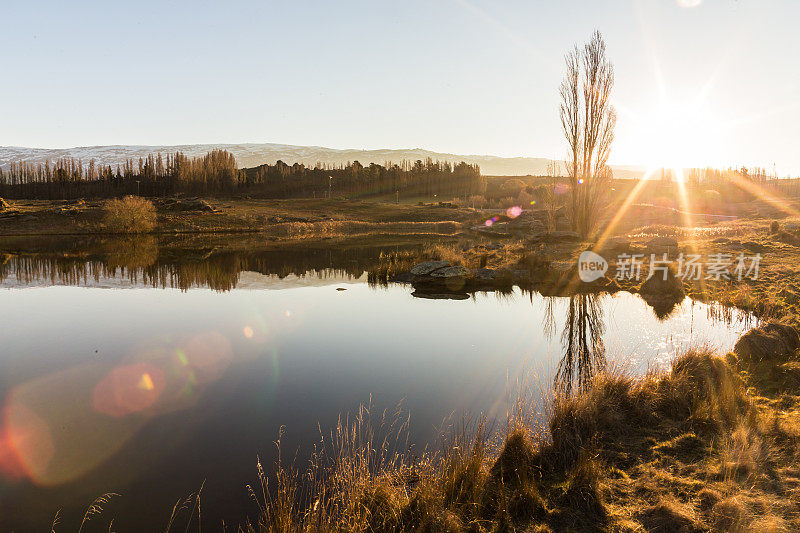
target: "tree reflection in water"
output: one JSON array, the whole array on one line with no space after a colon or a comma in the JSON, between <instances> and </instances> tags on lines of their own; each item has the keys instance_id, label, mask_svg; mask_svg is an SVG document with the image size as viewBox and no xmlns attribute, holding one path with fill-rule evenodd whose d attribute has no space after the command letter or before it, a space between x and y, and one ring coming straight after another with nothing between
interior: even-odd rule
<instances>
[{"instance_id":1,"label":"tree reflection in water","mask_svg":"<svg viewBox=\"0 0 800 533\"><path fill-rule=\"evenodd\" d=\"M595 294L577 294L569 297L564 328L562 335L563 354L558 366L554 381L556 392L570 396L576 383L579 391L585 390L595 375L606 369L606 351L603 339L605 328L602 309L599 304L602 296ZM555 334L554 299L550 298L547 302L544 324L545 333L551 338Z\"/></svg>"}]
</instances>

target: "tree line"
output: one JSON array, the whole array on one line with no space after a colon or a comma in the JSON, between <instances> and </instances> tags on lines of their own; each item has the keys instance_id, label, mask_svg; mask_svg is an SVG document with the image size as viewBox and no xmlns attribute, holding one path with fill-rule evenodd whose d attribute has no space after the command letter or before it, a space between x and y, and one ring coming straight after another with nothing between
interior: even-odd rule
<instances>
[{"instance_id":1,"label":"tree line","mask_svg":"<svg viewBox=\"0 0 800 533\"><path fill-rule=\"evenodd\" d=\"M180 152L172 154L150 154L137 160L129 159L115 166L98 164L93 158L86 164L81 159L65 158L42 163L12 162L6 170L0 169L0 197L19 199L66 199L82 197L112 197L130 194L145 196L164 196L180 193L200 195L221 195L246 194L269 198L320 197L348 195L372 195L401 192L405 195L456 197L483 193L486 184L477 165L426 160L422 161L363 165L356 161L343 165L317 165L310 167L297 163L289 165L281 161L252 168L238 169L234 156L225 150L214 150L204 156L191 158Z\"/></svg>"},{"instance_id":2,"label":"tree line","mask_svg":"<svg viewBox=\"0 0 800 533\"><path fill-rule=\"evenodd\" d=\"M242 170L242 185L257 194L269 197L283 197L312 196L321 197L343 195L374 195L401 192L406 196L440 196L448 198L484 193L486 186L485 178L481 175L479 166L462 162L457 164L428 159L412 162L404 161L399 164L386 163L382 165L372 163L366 167L357 161L345 165L333 166L319 164L313 167L298 164L288 165L280 161L273 165L266 164Z\"/></svg>"}]
</instances>

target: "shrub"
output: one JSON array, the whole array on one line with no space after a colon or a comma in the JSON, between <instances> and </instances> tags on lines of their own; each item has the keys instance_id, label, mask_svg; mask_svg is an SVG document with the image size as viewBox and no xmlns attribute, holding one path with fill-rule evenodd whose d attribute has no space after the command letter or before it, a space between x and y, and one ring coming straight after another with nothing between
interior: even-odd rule
<instances>
[{"instance_id":1,"label":"shrub","mask_svg":"<svg viewBox=\"0 0 800 533\"><path fill-rule=\"evenodd\" d=\"M121 199L115 199L107 201L104 207L104 228L109 231L124 233L140 233L152 231L156 224L156 212L153 203L146 199L135 196L127 196Z\"/></svg>"},{"instance_id":2,"label":"shrub","mask_svg":"<svg viewBox=\"0 0 800 533\"><path fill-rule=\"evenodd\" d=\"M466 202L467 206L469 206L480 209L484 207L487 202L485 197L481 195L475 195L468 197Z\"/></svg>"},{"instance_id":3,"label":"shrub","mask_svg":"<svg viewBox=\"0 0 800 533\"><path fill-rule=\"evenodd\" d=\"M522 180L518 178L512 178L512 179L505 180L501 186L501 192L509 193L515 197L521 191L526 188L526 183Z\"/></svg>"}]
</instances>

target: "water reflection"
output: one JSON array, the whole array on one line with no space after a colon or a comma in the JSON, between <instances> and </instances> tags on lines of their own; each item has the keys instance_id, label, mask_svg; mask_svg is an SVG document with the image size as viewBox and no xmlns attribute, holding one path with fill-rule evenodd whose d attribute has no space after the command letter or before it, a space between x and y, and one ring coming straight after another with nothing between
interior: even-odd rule
<instances>
[{"instance_id":1,"label":"water reflection","mask_svg":"<svg viewBox=\"0 0 800 533\"><path fill-rule=\"evenodd\" d=\"M186 291L144 290L108 291L69 287L3 291L0 313L3 352L0 362L0 485L7 487L0 501L0 530L39 530L50 526L26 520L51 518L56 508L64 508L64 523L78 523L88 501L109 490L126 494L115 530L155 530L163 516L142 516L138 511L155 501L164 503L207 480L204 495L214 523L238 521L250 502L242 486L251 479L256 454L268 465L278 427L287 426L287 447L298 457L340 418L371 397L379 408L389 408L404 398L413 414L411 433L419 450L435 437L433 429L454 412L500 417L506 412L509 381L529 369L567 395L586 387L593 375L635 353L638 370L662 359L672 346L709 338L728 350L743 327L739 313L733 328L717 324L711 307L688 300L681 303L669 321L659 321L642 299L632 294L552 296L514 288L502 293L471 293L466 301L412 297L411 287L392 284L384 290L363 282L363 273L381 264L387 253L397 258L397 247L290 247L244 251L192 247L167 253L148 239L121 242L98 251L79 247L59 253L14 253L2 258L3 287L62 284L116 286L131 275L141 287L177 287ZM337 285L307 282L317 276ZM105 271L116 273L116 282L102 277ZM229 290L269 286L275 290ZM196 285L214 290L185 290ZM335 290L354 278L345 291Z\"/></svg>"},{"instance_id":2,"label":"water reflection","mask_svg":"<svg viewBox=\"0 0 800 533\"><path fill-rule=\"evenodd\" d=\"M598 301L604 295L592 294L576 294L569 297L564 326L561 338L563 349L563 354L559 362L555 377L555 388L558 392L569 395L573 392L573 384L577 384L578 390L582 391L586 389L594 375L606 368L606 351L603 339L605 328L602 310ZM551 298L548 303L549 309L546 313L546 322L554 323ZM545 330L552 333L554 327L546 323Z\"/></svg>"},{"instance_id":3,"label":"water reflection","mask_svg":"<svg viewBox=\"0 0 800 533\"><path fill-rule=\"evenodd\" d=\"M32 253L0 252L0 286L18 286L44 284L85 286L103 284L107 286L126 286L133 285L186 290L198 287L206 287L216 291L230 291L238 286L243 272L251 272L282 279L291 275L302 277L358 279L366 272L370 273L370 282L376 285L385 285L389 272L382 268L385 257L406 254L411 256L413 251L420 249L420 244L411 244L384 246L374 245L314 246L310 245L278 246L268 247L264 242L253 245L243 243L232 250L204 243L193 243L187 246L161 246L153 235L127 238L105 239L77 249L65 249L60 242L57 246L38 248Z\"/></svg>"}]
</instances>

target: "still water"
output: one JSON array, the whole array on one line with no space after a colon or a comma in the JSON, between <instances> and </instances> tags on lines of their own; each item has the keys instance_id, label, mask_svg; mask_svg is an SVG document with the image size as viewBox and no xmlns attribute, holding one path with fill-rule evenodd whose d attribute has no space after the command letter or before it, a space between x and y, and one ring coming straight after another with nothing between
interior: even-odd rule
<instances>
[{"instance_id":1,"label":"still water","mask_svg":"<svg viewBox=\"0 0 800 533\"><path fill-rule=\"evenodd\" d=\"M0 386L3 402L0 442L0 530L47 530L58 509L63 531L75 530L87 505L104 492L118 493L86 530L106 530L112 518L116 532L163 530L176 501L203 486L203 527L235 524L254 511L244 485L255 481L257 455L268 465L275 456L273 441L284 426L283 453L304 467L310 446L337 424L338 417L371 400L375 412L401 404L411 415L410 434L417 451L433 440L446 417L463 413L502 417L515 384L523 374L543 388L576 388L600 367L620 367L635 374L668 364L671 357L691 345L706 344L729 351L740 334L753 324L742 312L721 310L686 298L664 321L639 297L628 293L599 296L548 297L516 289L510 294L479 293L466 300L417 298L409 285L374 286L357 267L275 275L236 268L235 282L210 289L211 283L159 283L123 272L75 276L74 266L41 276L42 269L20 268L21 261L0 280Z\"/></svg>"}]
</instances>

